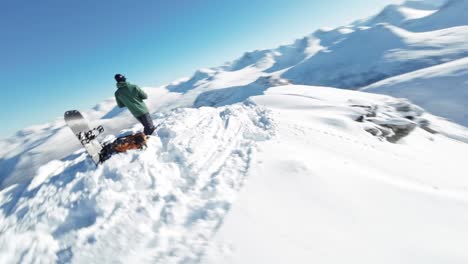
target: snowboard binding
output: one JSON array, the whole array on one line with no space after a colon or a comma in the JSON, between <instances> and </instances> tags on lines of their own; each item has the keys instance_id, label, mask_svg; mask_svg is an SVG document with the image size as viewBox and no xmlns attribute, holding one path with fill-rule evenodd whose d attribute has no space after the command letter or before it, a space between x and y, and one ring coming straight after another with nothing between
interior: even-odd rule
<instances>
[{"instance_id":1,"label":"snowboard binding","mask_svg":"<svg viewBox=\"0 0 468 264\"><path fill-rule=\"evenodd\" d=\"M102 133L104 132L104 128L101 125L96 128L92 129L88 131L78 133L77 136L79 140L82 144L87 144L89 143L96 138Z\"/></svg>"}]
</instances>

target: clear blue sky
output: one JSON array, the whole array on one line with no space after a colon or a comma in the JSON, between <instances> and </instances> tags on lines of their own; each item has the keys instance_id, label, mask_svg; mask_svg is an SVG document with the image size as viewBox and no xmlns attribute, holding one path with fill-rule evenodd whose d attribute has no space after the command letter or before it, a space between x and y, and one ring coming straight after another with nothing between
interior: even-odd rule
<instances>
[{"instance_id":1,"label":"clear blue sky","mask_svg":"<svg viewBox=\"0 0 468 264\"><path fill-rule=\"evenodd\" d=\"M69 109L88 109L106 98L113 96L115 88L113 78L114 73L124 73L129 80L142 86L162 85L180 77L189 76L198 68L216 66L240 56L243 52L258 49L271 48L291 42L324 26L339 26L358 18L364 18L380 10L383 6L397 0L332 0L324 1L302 0L123 0L2 0L0 12L0 27L1 37L0 48L1 104L0 119L1 123L0 138L8 137L18 130L30 125L48 122L62 116L63 112Z\"/></svg>"}]
</instances>

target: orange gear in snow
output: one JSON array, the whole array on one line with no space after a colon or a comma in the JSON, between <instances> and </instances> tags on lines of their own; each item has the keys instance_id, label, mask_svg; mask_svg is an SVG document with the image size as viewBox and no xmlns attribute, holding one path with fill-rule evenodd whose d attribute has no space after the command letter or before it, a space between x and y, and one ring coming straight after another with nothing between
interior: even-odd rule
<instances>
[{"instance_id":1,"label":"orange gear in snow","mask_svg":"<svg viewBox=\"0 0 468 264\"><path fill-rule=\"evenodd\" d=\"M144 133L139 133L137 134L120 138L116 140L113 144L113 148L115 151L120 153L125 152L129 150L136 149L142 149L146 146L146 142L148 138Z\"/></svg>"}]
</instances>

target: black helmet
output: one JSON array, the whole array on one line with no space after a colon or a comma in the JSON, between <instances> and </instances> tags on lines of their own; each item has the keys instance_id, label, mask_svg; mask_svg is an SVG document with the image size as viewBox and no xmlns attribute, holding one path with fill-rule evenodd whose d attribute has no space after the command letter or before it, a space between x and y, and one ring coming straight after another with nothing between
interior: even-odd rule
<instances>
[{"instance_id":1,"label":"black helmet","mask_svg":"<svg viewBox=\"0 0 468 264\"><path fill-rule=\"evenodd\" d=\"M117 82L125 82L126 80L125 76L121 74L116 74L114 77Z\"/></svg>"}]
</instances>

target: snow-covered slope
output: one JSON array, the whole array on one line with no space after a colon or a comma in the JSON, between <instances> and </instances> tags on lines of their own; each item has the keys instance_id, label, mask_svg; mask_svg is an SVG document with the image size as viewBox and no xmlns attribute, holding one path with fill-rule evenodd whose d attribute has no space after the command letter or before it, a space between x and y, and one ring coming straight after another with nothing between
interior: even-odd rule
<instances>
[{"instance_id":1,"label":"snow-covered slope","mask_svg":"<svg viewBox=\"0 0 468 264\"><path fill-rule=\"evenodd\" d=\"M71 263L192 263L201 262L224 263L282 263L287 260L297 263L339 263L344 260L354 259L364 263L373 263L382 257L387 264L399 259L399 263L423 262L429 258L425 252L430 251L441 261L468 260L467 252L461 250L468 241L467 214L464 209L468 204L468 181L464 159L468 153L468 144L418 128L398 144L390 143L365 131L375 125L373 117L364 122L355 122L371 108L378 109L377 120L394 122L409 114L399 114L396 107L400 101L387 96L328 88L288 85L269 89L262 95L223 107L180 108L157 115L155 121L162 124L145 151L135 151L115 156L97 169L83 151L79 150L62 159L51 160L39 167L29 181L7 187L0 192L2 204L0 216L0 258L5 263ZM442 133L468 136L467 129L460 127L452 130L444 126ZM425 113L421 117L438 125L438 118ZM408 249L408 253L388 258L392 252ZM453 153L452 159L445 159L446 153ZM439 240L448 241L443 248Z\"/></svg>"},{"instance_id":2,"label":"snow-covered slope","mask_svg":"<svg viewBox=\"0 0 468 264\"><path fill-rule=\"evenodd\" d=\"M212 235L229 209L238 189L242 186L250 165L255 142L268 139L273 131L266 110L248 103L225 108L182 109L169 112L158 119L164 119L164 124L158 131L159 136L151 139L146 151L133 151L127 154L115 156L97 169L82 150L76 152L61 160L52 160L39 168L34 178L26 184L15 185L3 190L0 195L2 203L0 218L0 259L5 263L172 263L196 261Z\"/></svg>"},{"instance_id":3,"label":"snow-covered slope","mask_svg":"<svg viewBox=\"0 0 468 264\"><path fill-rule=\"evenodd\" d=\"M403 5L406 7L407 7L420 10L434 10L438 9L448 1L446 0L406 0Z\"/></svg>"},{"instance_id":4,"label":"snow-covered slope","mask_svg":"<svg viewBox=\"0 0 468 264\"><path fill-rule=\"evenodd\" d=\"M411 263L464 263L468 261L468 253L465 246L468 242L467 214L468 198L468 181L464 159L468 153L467 145L419 130L397 145L388 144L363 133L359 125L350 118L353 114L350 103L375 103L383 99L376 96L333 91L328 88L292 87L278 87L267 91L265 96L255 97L254 101L270 109L273 122L277 124L276 135L271 141L260 145L257 157L258 165L253 167L249 180L215 238L204 260L208 263Z\"/></svg>"},{"instance_id":5,"label":"snow-covered slope","mask_svg":"<svg viewBox=\"0 0 468 264\"><path fill-rule=\"evenodd\" d=\"M358 25L363 26L371 26L380 23L388 23L396 26L400 26L406 23L410 20L422 18L430 15L436 12L436 8L427 10L426 8L412 8L416 5L412 2L410 2L403 5L390 5L384 8L380 13L366 21L363 21Z\"/></svg>"},{"instance_id":6,"label":"snow-covered slope","mask_svg":"<svg viewBox=\"0 0 468 264\"><path fill-rule=\"evenodd\" d=\"M463 17L449 18L463 10L464 1L443 2L438 0L425 0L390 6L376 16L334 29L324 29L276 49L248 52L236 60L219 67L199 70L192 76L158 88L144 88L149 94L148 104L155 123L161 124L145 150L116 155L96 169L61 118L48 124L25 128L11 138L0 141L0 263L356 263L467 263L468 255L465 246L468 242L468 184L466 159L468 152L468 129L449 120L467 125L466 71L468 50L468 26ZM107 133L100 140L110 140L117 135L142 129L126 110L116 108L112 98L84 113L94 126L103 124ZM406 98L421 105L425 110L404 99L370 93L382 93ZM363 89L365 92L314 86L319 84L341 88Z\"/></svg>"},{"instance_id":7,"label":"snow-covered slope","mask_svg":"<svg viewBox=\"0 0 468 264\"><path fill-rule=\"evenodd\" d=\"M27 181L35 174L38 167L51 160L60 159L81 148L81 146L74 136L65 125L63 118L60 118L49 124L27 128L20 131L14 136L5 140L0 140L0 187L3 188L12 184ZM115 99L110 99L101 103L92 109L85 112L85 116L90 121L92 126L103 125L106 130L106 135L116 135L123 129L127 128L136 122L127 111L123 111L115 106ZM177 98L181 95L173 93L169 93L166 89L148 89L149 96L155 100L149 102L149 106L156 111L155 112L173 108L178 106Z\"/></svg>"},{"instance_id":8,"label":"snow-covered slope","mask_svg":"<svg viewBox=\"0 0 468 264\"><path fill-rule=\"evenodd\" d=\"M431 31L446 28L460 26L464 26L468 24L468 16L466 15L468 12L468 1L464 0L448 0L446 4L442 6L439 10L431 15L410 22L404 27L412 31Z\"/></svg>"},{"instance_id":9,"label":"snow-covered slope","mask_svg":"<svg viewBox=\"0 0 468 264\"><path fill-rule=\"evenodd\" d=\"M383 79L463 57L468 55L468 27L450 28L438 31L421 33L415 33L387 24L378 24L370 28L357 29L346 37L291 68L281 76L295 83L331 86L345 88L354 88L364 86Z\"/></svg>"},{"instance_id":10,"label":"snow-covered slope","mask_svg":"<svg viewBox=\"0 0 468 264\"><path fill-rule=\"evenodd\" d=\"M468 127L468 113L467 109L468 97L468 58L464 58L456 61L450 62L421 70L390 78L376 83L362 89L361 90L369 92L386 94L397 97L407 98L429 111L433 113L450 119L453 121Z\"/></svg>"}]
</instances>

